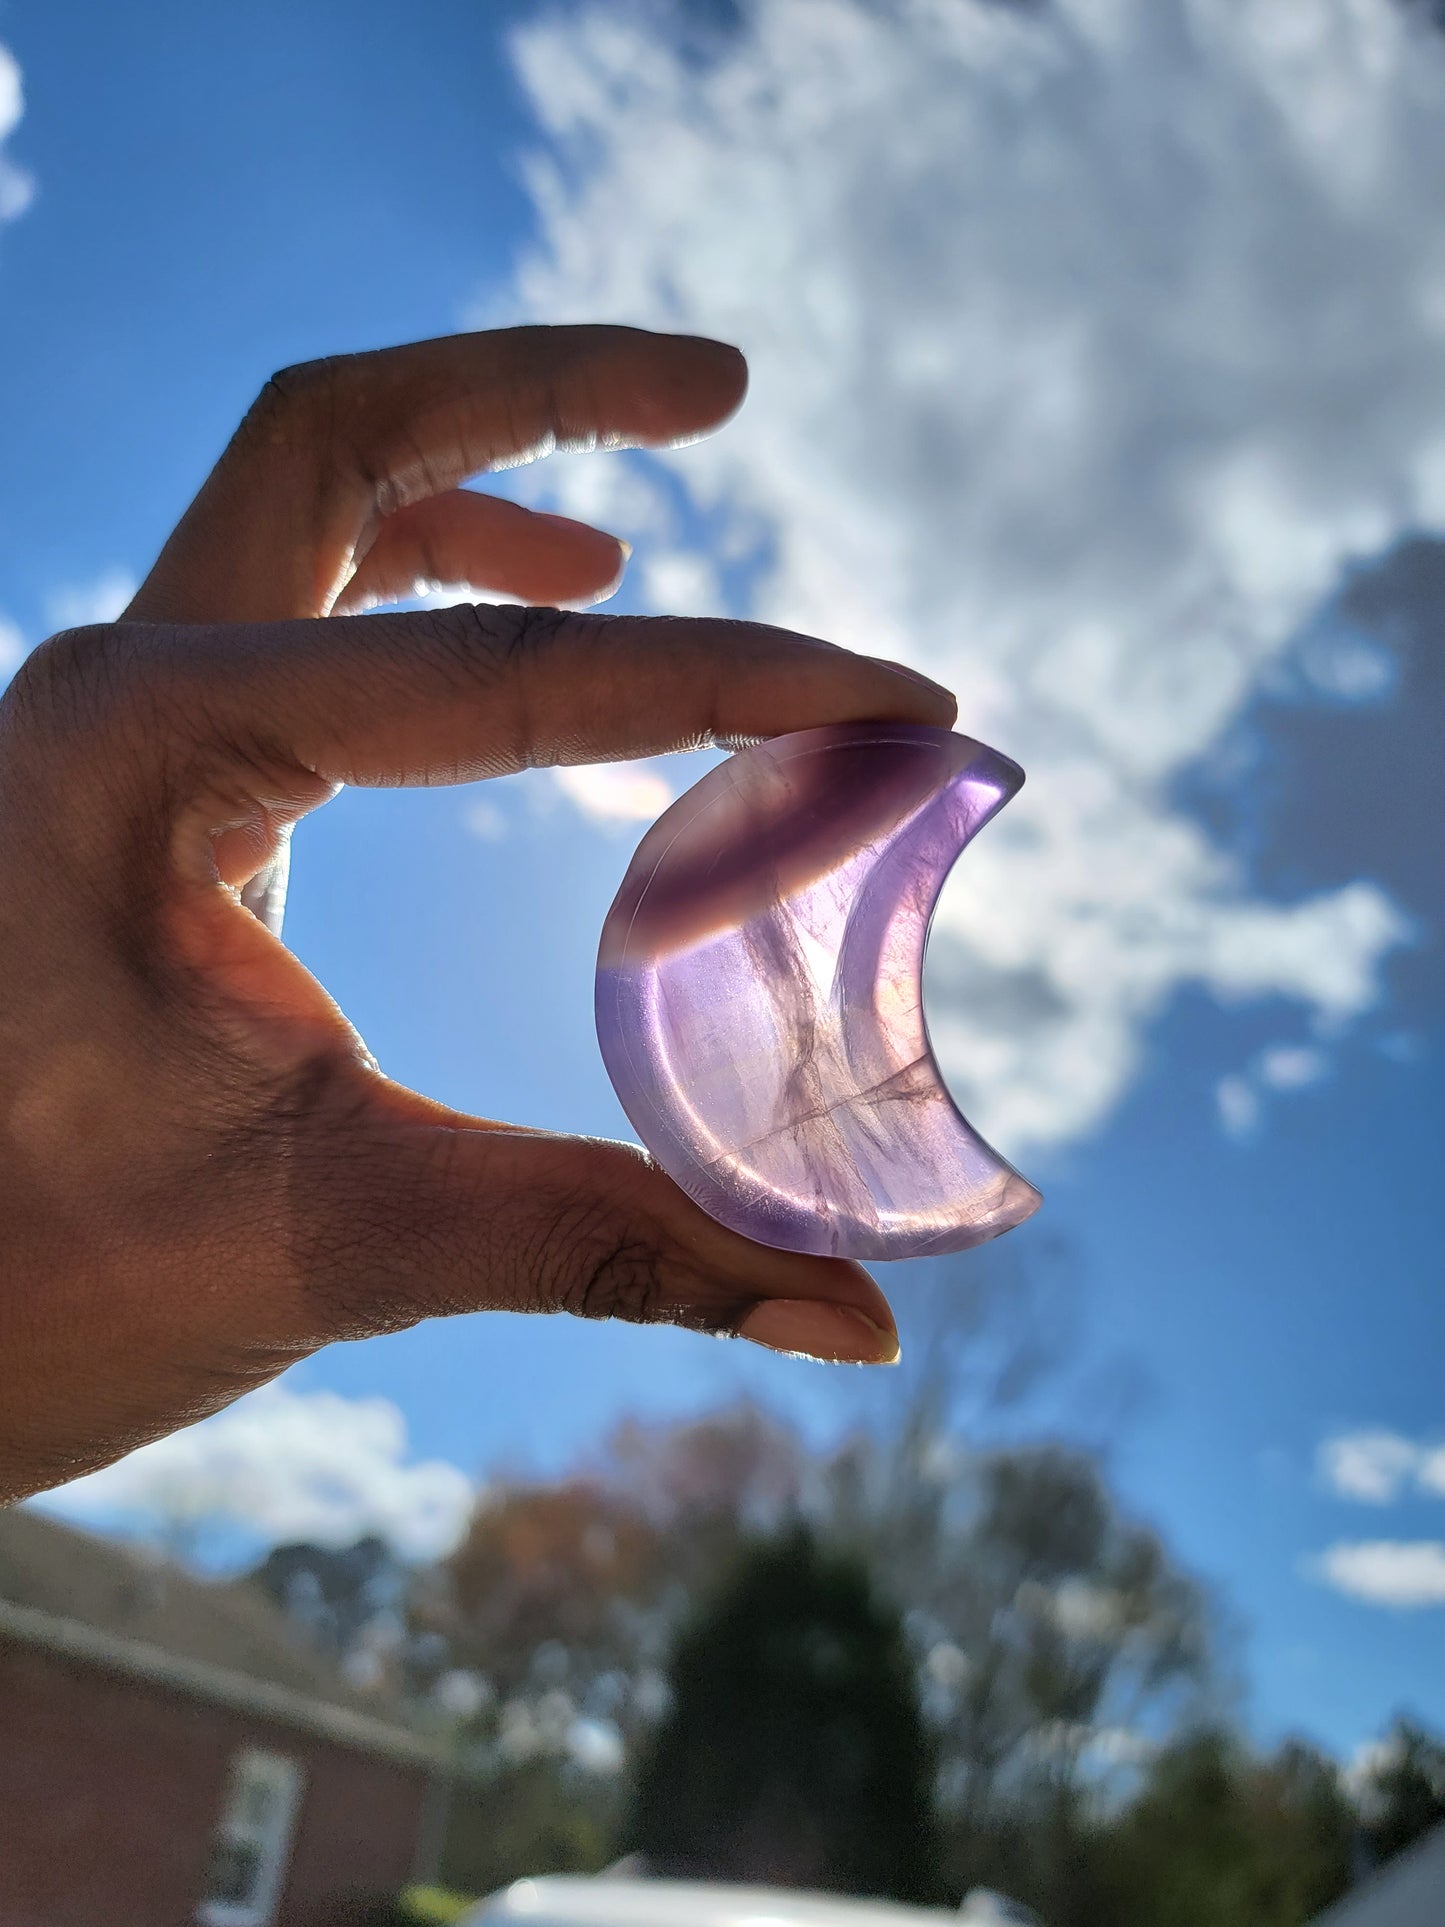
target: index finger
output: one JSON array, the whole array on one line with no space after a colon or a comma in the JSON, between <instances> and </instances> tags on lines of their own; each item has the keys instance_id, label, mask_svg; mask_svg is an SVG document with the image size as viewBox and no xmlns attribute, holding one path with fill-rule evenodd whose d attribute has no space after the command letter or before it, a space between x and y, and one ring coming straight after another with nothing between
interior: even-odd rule
<instances>
[{"instance_id":1,"label":"index finger","mask_svg":"<svg viewBox=\"0 0 1445 1927\"><path fill-rule=\"evenodd\" d=\"M525 607L463 604L450 609L240 627L132 631L146 702L161 692L169 717L194 717L205 747L227 747L250 767L283 759L315 779L371 786L447 784L547 765L626 759L769 736L827 723L874 720L952 725L957 709L951 694L905 667L762 624L729 620L594 615Z\"/></svg>"}]
</instances>

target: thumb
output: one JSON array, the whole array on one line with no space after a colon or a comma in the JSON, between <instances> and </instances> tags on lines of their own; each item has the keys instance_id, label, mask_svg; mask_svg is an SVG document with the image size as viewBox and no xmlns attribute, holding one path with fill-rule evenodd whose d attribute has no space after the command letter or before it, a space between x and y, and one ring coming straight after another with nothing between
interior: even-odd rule
<instances>
[{"instance_id":1,"label":"thumb","mask_svg":"<svg viewBox=\"0 0 1445 1927\"><path fill-rule=\"evenodd\" d=\"M339 1083L368 1083L369 1092L339 1090L323 1104L291 1158L294 1217L309 1300L307 1340L320 1342L406 1326L426 1317L483 1309L572 1313L742 1336L776 1350L839 1362L892 1363L900 1352L888 1301L868 1273L855 1263L765 1248L715 1222L641 1152L625 1144L529 1131L452 1114L356 1064L338 1072Z\"/></svg>"}]
</instances>

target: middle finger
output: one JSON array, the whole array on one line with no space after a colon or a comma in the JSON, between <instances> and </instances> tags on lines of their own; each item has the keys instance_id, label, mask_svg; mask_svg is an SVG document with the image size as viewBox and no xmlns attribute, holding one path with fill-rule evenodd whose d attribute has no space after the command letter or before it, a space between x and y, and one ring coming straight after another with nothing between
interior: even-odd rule
<instances>
[{"instance_id":1,"label":"middle finger","mask_svg":"<svg viewBox=\"0 0 1445 1927\"><path fill-rule=\"evenodd\" d=\"M467 477L564 448L655 446L688 440L721 423L742 400L747 370L739 352L718 342L614 327L568 327L460 335L312 363L279 374L269 383L187 512L126 614L135 620L191 622L283 619L328 613L383 517L454 488Z\"/></svg>"}]
</instances>

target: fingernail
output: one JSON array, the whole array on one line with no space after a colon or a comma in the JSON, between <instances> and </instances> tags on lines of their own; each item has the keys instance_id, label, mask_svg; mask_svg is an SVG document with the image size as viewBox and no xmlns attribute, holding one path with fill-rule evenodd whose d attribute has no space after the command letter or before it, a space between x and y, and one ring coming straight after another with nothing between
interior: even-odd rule
<instances>
[{"instance_id":1,"label":"fingernail","mask_svg":"<svg viewBox=\"0 0 1445 1927\"><path fill-rule=\"evenodd\" d=\"M889 659L875 659L892 672L904 677L932 693L950 702L956 702L955 693L908 666Z\"/></svg>"},{"instance_id":2,"label":"fingernail","mask_svg":"<svg viewBox=\"0 0 1445 1927\"><path fill-rule=\"evenodd\" d=\"M878 1326L862 1312L846 1305L817 1301L765 1300L754 1307L738 1328L738 1336L777 1352L831 1362L886 1365L898 1363L900 1351L897 1335Z\"/></svg>"}]
</instances>

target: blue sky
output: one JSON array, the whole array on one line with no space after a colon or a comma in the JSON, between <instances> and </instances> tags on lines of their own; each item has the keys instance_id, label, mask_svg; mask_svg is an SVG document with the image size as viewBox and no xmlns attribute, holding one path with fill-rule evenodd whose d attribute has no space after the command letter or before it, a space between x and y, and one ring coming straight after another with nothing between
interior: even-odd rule
<instances>
[{"instance_id":1,"label":"blue sky","mask_svg":"<svg viewBox=\"0 0 1445 1927\"><path fill-rule=\"evenodd\" d=\"M1300 1726L1347 1751L1405 1704L1445 1724L1445 1424L1436 1193L1444 1126L1438 852L1445 686L1429 645L1445 573L1426 537L1445 530L1445 267L1432 217L1445 176L1445 57L1402 41L1392 0L1323 5L1313 39L1284 0L1143 5L1019 12L960 1L958 40L908 9L882 43L873 9L783 10L675 53L635 9L259 4L238 10L50 1L0 11L26 100L4 152L36 190L0 231L0 650L82 616L143 570L262 380L280 364L511 316L625 318L716 330L750 350L754 393L733 430L664 464L611 456L507 478L507 487L611 525L638 549L618 607L745 607L915 662L959 688L962 726L1021 756L1031 785L961 866L930 957L929 1018L964 1107L1047 1193L1046 1208L1009 1245L1066 1278L1077 1356L1032 1419L1104 1442L1123 1493L1236 1608L1260 1732ZM600 923L656 798L537 774L476 792L344 795L298 834L287 933L394 1075L454 1104L563 1129L624 1133L591 1033L591 970ZM327 1352L292 1375L300 1391L394 1401L408 1434L383 1462L558 1468L624 1411L675 1412L751 1388L823 1434L902 1392L680 1335L489 1317ZM1121 1417L1106 1392L1120 1364L1146 1389ZM1194 134L1187 149L1162 124L1184 102ZM685 768L646 771L676 793Z\"/></svg>"}]
</instances>

